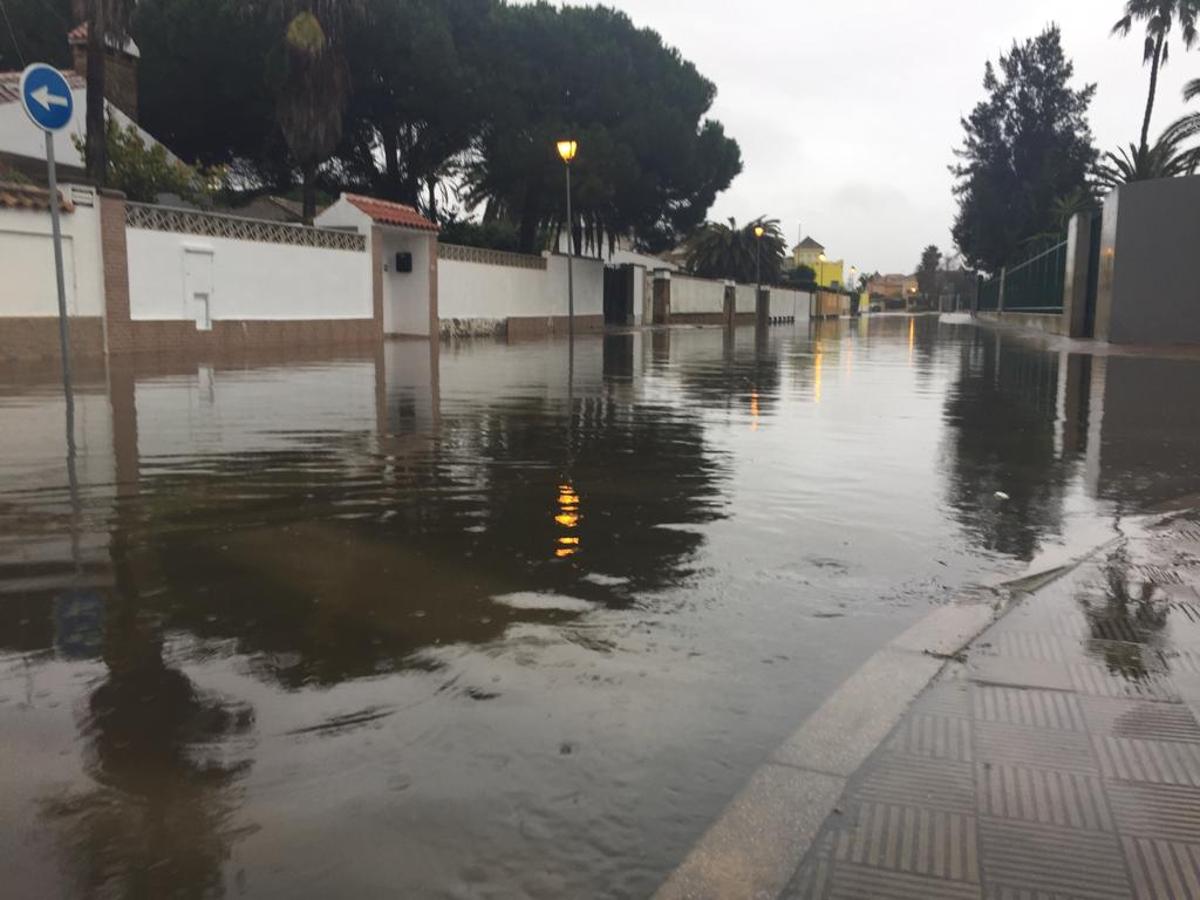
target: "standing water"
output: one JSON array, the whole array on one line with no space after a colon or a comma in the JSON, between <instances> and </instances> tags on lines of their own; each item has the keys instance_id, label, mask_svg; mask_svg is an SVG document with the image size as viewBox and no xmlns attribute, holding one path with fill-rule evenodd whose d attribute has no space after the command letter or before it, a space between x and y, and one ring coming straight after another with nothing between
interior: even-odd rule
<instances>
[{"instance_id":1,"label":"standing water","mask_svg":"<svg viewBox=\"0 0 1200 900\"><path fill-rule=\"evenodd\" d=\"M11 896L638 897L651 893L773 748L879 646L966 586L1022 573L1035 558L1061 557L1110 537L1123 515L1200 487L1200 411L1181 401L1200 388L1200 360L1068 354L965 324L887 317L769 330L676 329L580 338L571 369L566 343L391 344L364 355L113 361L77 385L78 502L68 492L62 396L53 372L0 372L0 807L0 868Z\"/></svg>"}]
</instances>

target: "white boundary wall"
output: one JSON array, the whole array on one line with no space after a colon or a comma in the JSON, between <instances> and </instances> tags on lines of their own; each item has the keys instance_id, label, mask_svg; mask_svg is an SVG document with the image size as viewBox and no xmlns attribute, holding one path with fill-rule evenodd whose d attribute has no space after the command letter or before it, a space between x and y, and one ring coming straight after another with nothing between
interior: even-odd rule
<instances>
[{"instance_id":1,"label":"white boundary wall","mask_svg":"<svg viewBox=\"0 0 1200 900\"><path fill-rule=\"evenodd\" d=\"M58 313L51 220L49 210L35 210L0 208L0 316L57 317ZM61 214L65 283L68 315L99 317L104 315L103 267L100 240L99 199L91 188L63 186L64 195L77 201L73 212Z\"/></svg>"},{"instance_id":2,"label":"white boundary wall","mask_svg":"<svg viewBox=\"0 0 1200 900\"><path fill-rule=\"evenodd\" d=\"M809 319L812 295L807 292L775 287L771 287L770 295L769 317L773 319L780 318L793 318L797 320L805 320Z\"/></svg>"},{"instance_id":3,"label":"white boundary wall","mask_svg":"<svg viewBox=\"0 0 1200 900\"><path fill-rule=\"evenodd\" d=\"M724 310L724 301L725 287L724 282L687 276L673 272L671 283L671 314L722 314Z\"/></svg>"},{"instance_id":4,"label":"white boundary wall","mask_svg":"<svg viewBox=\"0 0 1200 900\"><path fill-rule=\"evenodd\" d=\"M373 318L370 252L366 252L187 234L130 227L126 230L131 316L133 320L187 320L195 318L185 274L185 257L210 257L209 299L211 320L313 320Z\"/></svg>"},{"instance_id":5,"label":"white boundary wall","mask_svg":"<svg viewBox=\"0 0 1200 900\"><path fill-rule=\"evenodd\" d=\"M755 295L756 289L754 285L738 284L736 288L735 311L737 315L752 315L756 313L756 304Z\"/></svg>"},{"instance_id":6,"label":"white boundary wall","mask_svg":"<svg viewBox=\"0 0 1200 900\"><path fill-rule=\"evenodd\" d=\"M438 264L438 311L440 319L481 319L504 320L510 318L568 316L567 260L565 256L551 255L546 260L546 269L530 268L464 261L442 257ZM603 316L604 264L598 260L578 257L573 260L575 311L576 316Z\"/></svg>"}]
</instances>

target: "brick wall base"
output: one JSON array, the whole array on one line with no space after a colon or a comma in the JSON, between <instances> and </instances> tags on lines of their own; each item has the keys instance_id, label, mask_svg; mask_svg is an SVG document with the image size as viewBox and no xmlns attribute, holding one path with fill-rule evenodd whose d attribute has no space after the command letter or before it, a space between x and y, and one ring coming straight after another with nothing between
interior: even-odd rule
<instances>
[{"instance_id":1,"label":"brick wall base","mask_svg":"<svg viewBox=\"0 0 1200 900\"><path fill-rule=\"evenodd\" d=\"M137 352L218 352L287 346L323 344L329 345L379 342L378 324L373 319L346 319L342 320L270 320L215 321L210 331L199 331L191 321L133 321L129 323L129 344L127 349Z\"/></svg>"},{"instance_id":2,"label":"brick wall base","mask_svg":"<svg viewBox=\"0 0 1200 900\"><path fill-rule=\"evenodd\" d=\"M567 316L554 316L552 317L511 317L507 319L507 335L509 340L523 340L554 335L566 335L569 331L569 320ZM576 315L575 320L575 333L600 332L604 330L604 315Z\"/></svg>"},{"instance_id":3,"label":"brick wall base","mask_svg":"<svg viewBox=\"0 0 1200 900\"><path fill-rule=\"evenodd\" d=\"M38 359L57 360L60 355L58 317L0 317L0 360L34 360ZM103 319L98 317L71 317L70 322L70 340L72 357L102 357L104 353Z\"/></svg>"},{"instance_id":4,"label":"brick wall base","mask_svg":"<svg viewBox=\"0 0 1200 900\"><path fill-rule=\"evenodd\" d=\"M726 314L722 313L687 313L671 312L671 324L682 324L723 325L727 324ZM734 317L734 324L753 324L756 320L756 315L752 313L736 313Z\"/></svg>"}]
</instances>

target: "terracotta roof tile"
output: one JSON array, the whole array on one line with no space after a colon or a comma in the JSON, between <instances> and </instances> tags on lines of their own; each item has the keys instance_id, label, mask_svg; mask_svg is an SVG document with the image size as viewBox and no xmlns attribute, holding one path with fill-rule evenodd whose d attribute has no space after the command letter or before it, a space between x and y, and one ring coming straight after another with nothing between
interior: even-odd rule
<instances>
[{"instance_id":1,"label":"terracotta roof tile","mask_svg":"<svg viewBox=\"0 0 1200 900\"><path fill-rule=\"evenodd\" d=\"M345 199L357 208L371 217L373 222L435 232L440 230L437 224L422 215L412 206L389 201L352 194L344 194Z\"/></svg>"},{"instance_id":2,"label":"terracotta roof tile","mask_svg":"<svg viewBox=\"0 0 1200 900\"><path fill-rule=\"evenodd\" d=\"M0 181L0 208L36 210L49 210L49 191L41 187L13 182ZM70 200L60 190L59 194L60 204L60 211L68 213L73 212L74 208Z\"/></svg>"},{"instance_id":3,"label":"terracotta roof tile","mask_svg":"<svg viewBox=\"0 0 1200 900\"><path fill-rule=\"evenodd\" d=\"M78 25L69 31L67 36L69 44L86 43L88 32L88 27L86 22Z\"/></svg>"},{"instance_id":4,"label":"terracotta roof tile","mask_svg":"<svg viewBox=\"0 0 1200 900\"><path fill-rule=\"evenodd\" d=\"M0 72L0 104L19 101L20 97L19 88L21 72ZM61 70L72 89L86 89L86 79L70 70Z\"/></svg>"}]
</instances>

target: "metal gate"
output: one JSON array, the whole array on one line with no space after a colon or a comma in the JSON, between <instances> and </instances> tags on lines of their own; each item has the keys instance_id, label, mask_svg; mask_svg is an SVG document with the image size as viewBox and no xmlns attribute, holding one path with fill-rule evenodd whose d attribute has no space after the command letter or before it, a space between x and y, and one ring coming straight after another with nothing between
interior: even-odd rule
<instances>
[{"instance_id":1,"label":"metal gate","mask_svg":"<svg viewBox=\"0 0 1200 900\"><path fill-rule=\"evenodd\" d=\"M606 266L604 270L604 296L603 301L605 325L627 325L635 323L634 310L634 283L635 267L628 265L616 266Z\"/></svg>"}]
</instances>

